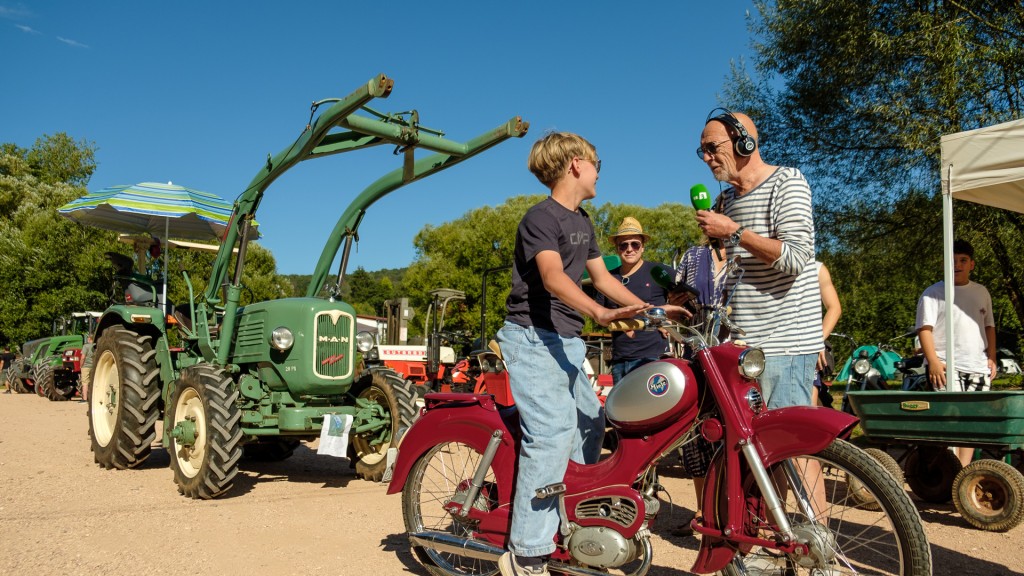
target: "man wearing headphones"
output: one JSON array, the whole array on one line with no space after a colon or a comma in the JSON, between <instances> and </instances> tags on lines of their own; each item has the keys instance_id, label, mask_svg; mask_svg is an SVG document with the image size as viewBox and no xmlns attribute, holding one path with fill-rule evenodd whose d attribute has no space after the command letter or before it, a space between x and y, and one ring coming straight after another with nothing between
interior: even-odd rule
<instances>
[{"instance_id":1,"label":"man wearing headphones","mask_svg":"<svg viewBox=\"0 0 1024 576\"><path fill-rule=\"evenodd\" d=\"M697 153L718 181L728 185L720 194L715 210L697 211L698 224L708 237L721 239L730 259L738 256L744 272L741 284L731 278L728 290L734 290L731 319L746 333L732 335L761 348L766 355L766 368L760 380L766 405L770 408L797 405L809 405L818 353L823 350L821 301L814 259L814 230L810 187L797 168L772 166L762 160L757 144L757 129L747 115L716 108L707 118Z\"/></svg>"}]
</instances>

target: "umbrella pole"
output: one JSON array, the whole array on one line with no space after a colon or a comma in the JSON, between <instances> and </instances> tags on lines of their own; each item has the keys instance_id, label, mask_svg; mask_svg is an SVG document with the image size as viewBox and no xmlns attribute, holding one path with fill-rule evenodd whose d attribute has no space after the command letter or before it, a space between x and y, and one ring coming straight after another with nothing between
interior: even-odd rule
<instances>
[{"instance_id":1,"label":"umbrella pole","mask_svg":"<svg viewBox=\"0 0 1024 576\"><path fill-rule=\"evenodd\" d=\"M165 317L168 313L167 298L167 289L170 245L168 237L169 237L169 218L165 217L165 235L163 241L164 245L162 254L164 261L162 296L161 306Z\"/></svg>"}]
</instances>

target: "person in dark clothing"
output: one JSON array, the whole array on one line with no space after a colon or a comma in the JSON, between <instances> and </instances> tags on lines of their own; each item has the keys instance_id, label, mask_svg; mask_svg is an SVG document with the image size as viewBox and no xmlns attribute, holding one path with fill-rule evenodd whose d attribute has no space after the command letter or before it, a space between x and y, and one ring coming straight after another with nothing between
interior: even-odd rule
<instances>
[{"instance_id":1,"label":"person in dark clothing","mask_svg":"<svg viewBox=\"0 0 1024 576\"><path fill-rule=\"evenodd\" d=\"M621 266L609 272L641 300L653 306L663 307L667 302L667 291L653 280L651 270L659 264L643 260L644 249L651 236L644 233L640 222L632 217L626 217L619 226L617 232L609 237L621 260ZM659 331L645 331L637 333L632 337L620 332L612 333L612 349L611 372L613 383L618 383L621 378L636 368L659 359L667 352L667 340ZM618 308L616 304L603 298L597 300L610 308Z\"/></svg>"}]
</instances>

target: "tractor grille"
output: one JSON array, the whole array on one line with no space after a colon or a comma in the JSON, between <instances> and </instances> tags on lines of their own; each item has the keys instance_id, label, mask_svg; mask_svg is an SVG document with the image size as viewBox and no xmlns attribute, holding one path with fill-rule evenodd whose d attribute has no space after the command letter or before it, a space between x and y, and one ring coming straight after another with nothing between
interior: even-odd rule
<instances>
[{"instance_id":1,"label":"tractor grille","mask_svg":"<svg viewBox=\"0 0 1024 576\"><path fill-rule=\"evenodd\" d=\"M576 515L578 519L589 518L604 518L626 527L632 525L638 517L638 510L635 502L624 498L616 497L601 497L581 501L576 506Z\"/></svg>"},{"instance_id":2,"label":"tractor grille","mask_svg":"<svg viewBox=\"0 0 1024 576\"><path fill-rule=\"evenodd\" d=\"M249 316L239 325L236 337L236 348L249 350L250 348L257 349L263 348L265 343L264 332L265 329L263 315L257 316Z\"/></svg>"},{"instance_id":3,"label":"tractor grille","mask_svg":"<svg viewBox=\"0 0 1024 576\"><path fill-rule=\"evenodd\" d=\"M315 333L314 373L321 377L331 379L343 379L351 376L354 352L354 320L352 316L340 310L331 310L318 313L314 319Z\"/></svg>"}]
</instances>

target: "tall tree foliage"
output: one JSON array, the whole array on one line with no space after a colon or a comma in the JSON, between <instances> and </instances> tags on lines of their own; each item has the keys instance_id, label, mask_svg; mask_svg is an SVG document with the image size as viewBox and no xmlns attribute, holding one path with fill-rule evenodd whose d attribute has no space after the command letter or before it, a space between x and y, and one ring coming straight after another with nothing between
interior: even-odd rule
<instances>
[{"instance_id":1,"label":"tall tree foliage","mask_svg":"<svg viewBox=\"0 0 1024 576\"><path fill-rule=\"evenodd\" d=\"M742 63L736 67L722 97L730 105L750 112L760 127L762 152L770 163L799 166L809 178L814 194L820 258L833 265L833 276L844 305L843 332L854 326L861 340L877 339L905 328L919 294L928 284L941 279L941 227L939 145L941 135L1020 118L1024 107L1024 9L1016 2L953 0L914 1L875 0L853 3L836 0L757 0L760 17L750 20L754 40L753 77ZM1022 217L967 203L956 203L957 235L973 241L979 263L976 278L989 284L999 310L1014 312L1003 315L1001 328L1019 329L1024 314L1024 268L1010 255L1022 253Z\"/></svg>"},{"instance_id":2,"label":"tall tree foliage","mask_svg":"<svg viewBox=\"0 0 1024 576\"><path fill-rule=\"evenodd\" d=\"M486 278L485 321L488 335L493 336L503 321L505 314L505 302L511 287L511 276L516 230L525 212L545 196L539 195L511 197L502 205L481 207L468 212L456 220L437 226L426 226L415 238L417 259L409 268L403 281L403 291L417 309L417 333L421 330L432 290L439 288L451 288L465 292L467 300L451 308L446 315L446 327L480 333L481 303ZM640 221L651 238L645 256L648 260L670 263L678 249L684 249L697 240L698 233L691 209L680 204L666 203L654 208L629 205L605 204L597 208L587 203L583 206L591 214L599 247L604 254L615 254L607 236L615 232L623 217L632 216Z\"/></svg>"},{"instance_id":3,"label":"tall tree foliage","mask_svg":"<svg viewBox=\"0 0 1024 576\"><path fill-rule=\"evenodd\" d=\"M77 311L102 309L106 302L105 293L110 281L103 278L103 246L110 243L100 231L85 229L59 216L56 211L57 207L86 193L83 187L74 183L87 181L95 166L93 145L85 142L76 143L64 134L40 138L30 150L7 144L0 148L0 286L5 287L0 293L0 345L18 346L25 341L49 334L55 318Z\"/></svg>"}]
</instances>

